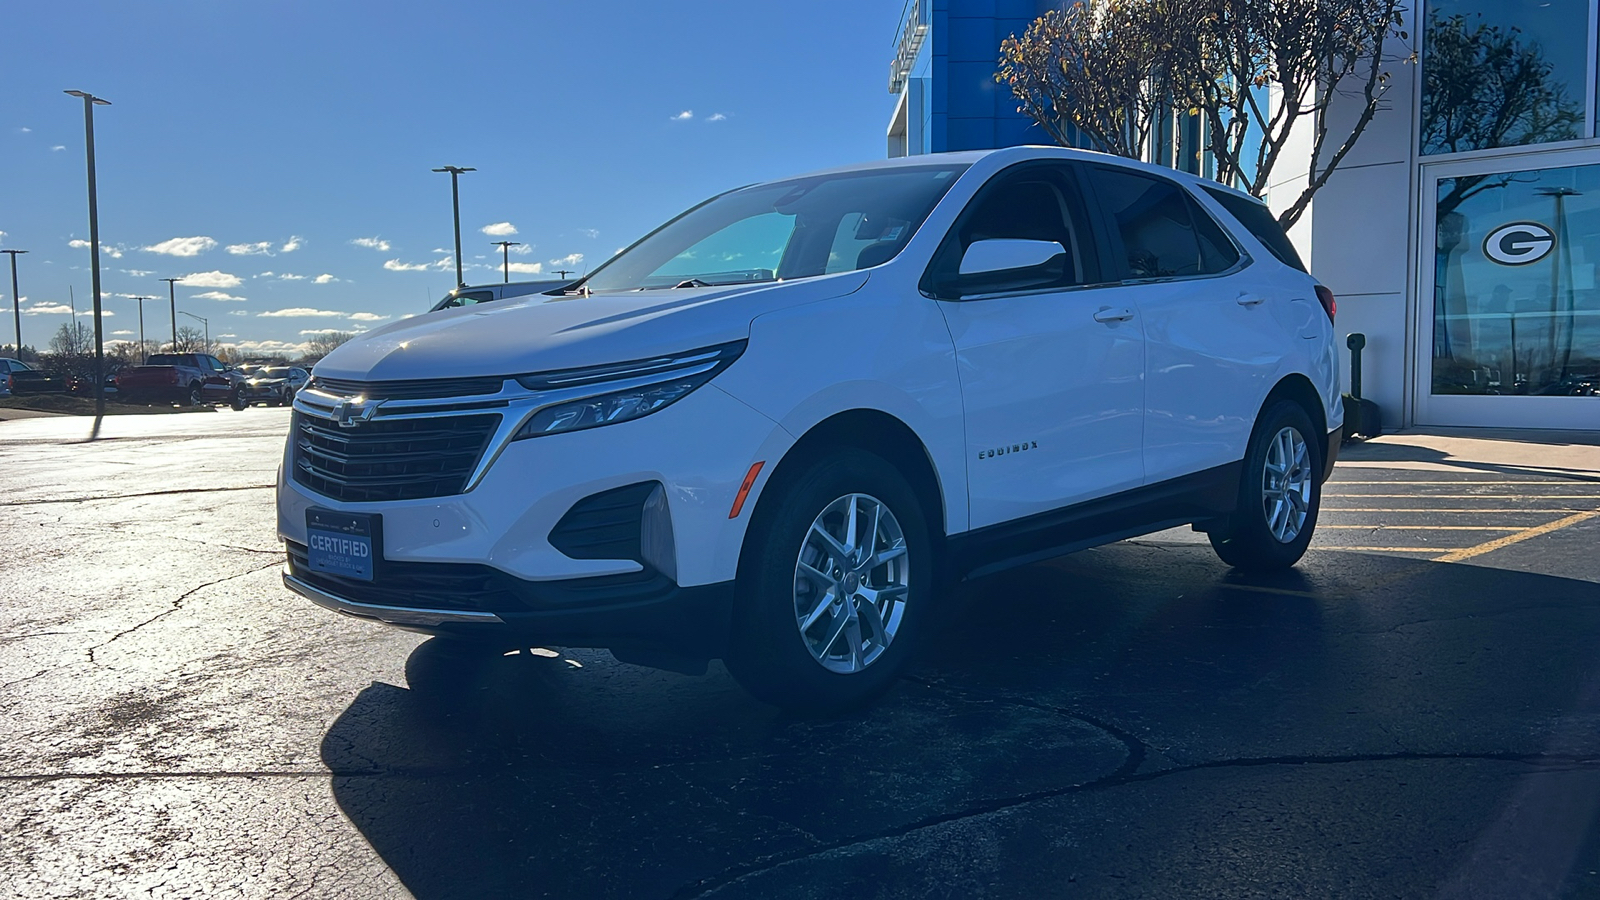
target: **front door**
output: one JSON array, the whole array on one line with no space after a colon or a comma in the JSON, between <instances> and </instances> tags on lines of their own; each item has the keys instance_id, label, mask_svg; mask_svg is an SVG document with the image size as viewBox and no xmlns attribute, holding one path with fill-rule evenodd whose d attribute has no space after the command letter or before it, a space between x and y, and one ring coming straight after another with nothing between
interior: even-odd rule
<instances>
[{"instance_id":1,"label":"front door","mask_svg":"<svg viewBox=\"0 0 1600 900\"><path fill-rule=\"evenodd\" d=\"M1600 295L1594 271L1600 260L1600 165L1581 164L1594 158L1590 151L1435 164L1426 167L1423 193L1421 290L1417 328L1416 420L1419 424L1581 429L1600 427Z\"/></svg>"},{"instance_id":2,"label":"front door","mask_svg":"<svg viewBox=\"0 0 1600 900\"><path fill-rule=\"evenodd\" d=\"M1133 295L1102 286L1100 253L1072 164L1036 162L1004 170L980 191L954 227L930 270L930 277L946 279L935 291L955 343L965 410L968 485L972 528L992 525L1130 489L1142 483L1143 334ZM1065 264L1042 281L968 293L961 290L957 262L973 242L987 239L1016 239L1058 242L1065 251Z\"/></svg>"}]
</instances>

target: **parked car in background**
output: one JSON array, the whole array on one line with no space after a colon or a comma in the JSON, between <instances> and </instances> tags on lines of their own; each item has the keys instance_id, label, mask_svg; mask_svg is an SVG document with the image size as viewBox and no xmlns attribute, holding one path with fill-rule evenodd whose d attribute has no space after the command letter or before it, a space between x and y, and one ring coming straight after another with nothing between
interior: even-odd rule
<instances>
[{"instance_id":1,"label":"parked car in background","mask_svg":"<svg viewBox=\"0 0 1600 900\"><path fill-rule=\"evenodd\" d=\"M0 362L0 374L5 381L8 392L12 395L50 393L66 393L70 387L69 377L43 371L27 363L12 358L2 358Z\"/></svg>"},{"instance_id":2,"label":"parked car in background","mask_svg":"<svg viewBox=\"0 0 1600 900\"><path fill-rule=\"evenodd\" d=\"M751 693L783 707L832 710L869 700L894 682L936 620L941 585L1168 528L1193 524L1226 563L1244 570L1280 570L1298 562L1310 542L1343 427L1331 293L1307 272L1264 204L1212 181L1104 154L1058 148L1019 147L874 162L730 191L688 211L618 255L562 295L529 297L468 315L417 316L356 337L326 356L298 398L277 488L278 532L287 545L286 585L321 606L415 630L485 641L488 652L526 646L605 646L620 660L698 672L717 656Z\"/></svg>"},{"instance_id":3,"label":"parked car in background","mask_svg":"<svg viewBox=\"0 0 1600 900\"><path fill-rule=\"evenodd\" d=\"M119 400L135 403L168 402L195 405L226 403L240 410L245 404L242 392L245 376L212 355L192 353L164 353L147 356L145 365L126 368L116 375Z\"/></svg>"},{"instance_id":4,"label":"parked car in background","mask_svg":"<svg viewBox=\"0 0 1600 900\"><path fill-rule=\"evenodd\" d=\"M270 406L288 405L292 402L295 395L310 378L309 372L298 366L253 366L254 370L243 383L242 389L245 402L249 404L264 403Z\"/></svg>"},{"instance_id":5,"label":"parked car in background","mask_svg":"<svg viewBox=\"0 0 1600 900\"><path fill-rule=\"evenodd\" d=\"M508 298L548 292L561 289L574 282L570 280L542 280L468 286L464 285L452 291L429 310L435 311L495 301Z\"/></svg>"}]
</instances>

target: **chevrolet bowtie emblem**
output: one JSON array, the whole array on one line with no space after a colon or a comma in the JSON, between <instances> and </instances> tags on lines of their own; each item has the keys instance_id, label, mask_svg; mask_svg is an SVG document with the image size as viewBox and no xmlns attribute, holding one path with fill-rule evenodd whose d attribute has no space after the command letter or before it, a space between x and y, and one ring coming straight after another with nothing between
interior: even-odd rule
<instances>
[{"instance_id":1,"label":"chevrolet bowtie emblem","mask_svg":"<svg viewBox=\"0 0 1600 900\"><path fill-rule=\"evenodd\" d=\"M341 428L349 428L356 427L371 420L377 409L379 402L370 401L360 397L342 399L336 404L333 410L333 416Z\"/></svg>"}]
</instances>

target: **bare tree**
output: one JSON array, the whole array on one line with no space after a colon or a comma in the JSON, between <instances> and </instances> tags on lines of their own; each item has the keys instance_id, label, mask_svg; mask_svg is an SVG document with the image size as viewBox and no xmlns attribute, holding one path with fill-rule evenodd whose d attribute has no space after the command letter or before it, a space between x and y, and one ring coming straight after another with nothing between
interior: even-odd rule
<instances>
[{"instance_id":1,"label":"bare tree","mask_svg":"<svg viewBox=\"0 0 1600 900\"><path fill-rule=\"evenodd\" d=\"M201 330L191 326L180 326L176 332L176 341L166 344L166 352L179 353L204 353L205 345L204 334Z\"/></svg>"},{"instance_id":2,"label":"bare tree","mask_svg":"<svg viewBox=\"0 0 1600 900\"><path fill-rule=\"evenodd\" d=\"M306 343L306 351L301 360L302 365L312 365L330 353L344 343L354 338L355 334L347 332L330 331L311 336Z\"/></svg>"},{"instance_id":3,"label":"bare tree","mask_svg":"<svg viewBox=\"0 0 1600 900\"><path fill-rule=\"evenodd\" d=\"M1351 150L1382 105L1394 63L1415 59L1408 48L1396 57L1392 42L1410 40L1401 26L1405 9L1398 0L1084 0L1040 17L1021 38L1013 36L1002 43L997 81L1009 86L1025 112L1063 144L1068 122L1106 151L1139 158L1158 117L1175 108L1203 116L1218 181L1239 184L1255 196L1263 196L1293 134L1308 127L1312 145L1305 187L1278 217L1286 228L1293 225ZM1328 108L1340 96L1357 102L1359 112L1350 128L1333 135Z\"/></svg>"}]
</instances>

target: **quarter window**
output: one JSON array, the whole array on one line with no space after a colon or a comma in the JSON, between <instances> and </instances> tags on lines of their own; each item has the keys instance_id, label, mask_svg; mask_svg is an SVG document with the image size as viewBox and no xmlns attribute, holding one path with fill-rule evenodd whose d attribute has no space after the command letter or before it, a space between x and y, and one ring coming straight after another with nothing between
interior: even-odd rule
<instances>
[{"instance_id":1,"label":"quarter window","mask_svg":"<svg viewBox=\"0 0 1600 900\"><path fill-rule=\"evenodd\" d=\"M1175 183L1123 170L1095 166L1091 171L1091 181L1111 224L1121 238L1126 262L1123 277L1129 279L1189 277L1221 273L1237 263L1240 255L1222 230Z\"/></svg>"}]
</instances>

